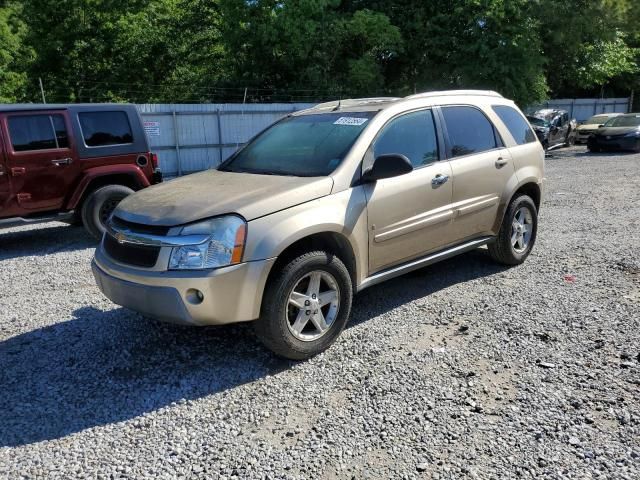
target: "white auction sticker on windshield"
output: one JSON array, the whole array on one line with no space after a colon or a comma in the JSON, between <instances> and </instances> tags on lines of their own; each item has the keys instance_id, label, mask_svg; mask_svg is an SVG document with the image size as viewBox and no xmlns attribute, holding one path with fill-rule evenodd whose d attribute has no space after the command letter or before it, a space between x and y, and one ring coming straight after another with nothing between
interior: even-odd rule
<instances>
[{"instance_id":1,"label":"white auction sticker on windshield","mask_svg":"<svg viewBox=\"0 0 640 480\"><path fill-rule=\"evenodd\" d=\"M367 122L369 118L349 117L340 117L336 122L335 120L334 125L341 125L360 126Z\"/></svg>"}]
</instances>

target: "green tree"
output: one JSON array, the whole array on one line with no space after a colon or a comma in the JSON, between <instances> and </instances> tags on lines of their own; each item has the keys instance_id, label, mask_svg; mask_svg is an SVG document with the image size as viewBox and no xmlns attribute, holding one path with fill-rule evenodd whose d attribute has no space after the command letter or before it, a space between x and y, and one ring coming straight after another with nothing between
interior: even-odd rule
<instances>
[{"instance_id":1,"label":"green tree","mask_svg":"<svg viewBox=\"0 0 640 480\"><path fill-rule=\"evenodd\" d=\"M27 80L26 69L30 58L30 53L23 43L23 39L26 33L26 26L20 19L21 7L19 3L8 2L0 5L0 103L15 102L23 98Z\"/></svg>"}]
</instances>

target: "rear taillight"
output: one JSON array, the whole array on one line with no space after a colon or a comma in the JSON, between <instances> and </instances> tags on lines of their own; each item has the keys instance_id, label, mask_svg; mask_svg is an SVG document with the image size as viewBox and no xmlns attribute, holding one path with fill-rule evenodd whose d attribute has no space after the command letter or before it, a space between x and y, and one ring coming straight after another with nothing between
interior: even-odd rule
<instances>
[{"instance_id":1,"label":"rear taillight","mask_svg":"<svg viewBox=\"0 0 640 480\"><path fill-rule=\"evenodd\" d=\"M158 158L157 154L153 153L150 153L150 157L152 166L154 170L158 168Z\"/></svg>"}]
</instances>

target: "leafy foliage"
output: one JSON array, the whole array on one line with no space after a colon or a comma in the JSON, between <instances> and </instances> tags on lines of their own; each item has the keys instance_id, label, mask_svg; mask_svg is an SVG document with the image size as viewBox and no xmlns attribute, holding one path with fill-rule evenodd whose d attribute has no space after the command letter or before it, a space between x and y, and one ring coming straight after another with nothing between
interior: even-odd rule
<instances>
[{"instance_id":1,"label":"leafy foliage","mask_svg":"<svg viewBox=\"0 0 640 480\"><path fill-rule=\"evenodd\" d=\"M357 95L401 95L435 88L490 88L526 105L549 96L597 95L605 87L625 94L639 85L640 13L635 0L453 0L438 2L431 0L60 0L0 1L0 101L39 101L37 77L42 77L49 101L205 102L210 101L244 101L268 101L310 101Z\"/></svg>"}]
</instances>

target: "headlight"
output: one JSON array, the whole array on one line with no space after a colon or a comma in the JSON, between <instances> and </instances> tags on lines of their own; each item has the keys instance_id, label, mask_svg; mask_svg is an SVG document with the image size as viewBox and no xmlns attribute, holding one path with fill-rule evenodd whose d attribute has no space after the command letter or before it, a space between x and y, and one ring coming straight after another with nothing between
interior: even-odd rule
<instances>
[{"instance_id":1,"label":"headlight","mask_svg":"<svg viewBox=\"0 0 640 480\"><path fill-rule=\"evenodd\" d=\"M172 249L169 265L169 270L188 270L207 269L233 265L241 262L244 248L247 228L244 220L237 216L230 215L211 219L183 227L179 234L180 236L201 235L207 235L206 240L198 244L176 247Z\"/></svg>"},{"instance_id":2,"label":"headlight","mask_svg":"<svg viewBox=\"0 0 640 480\"><path fill-rule=\"evenodd\" d=\"M631 132L624 135L624 137L640 137L640 131L634 131L636 132Z\"/></svg>"}]
</instances>

